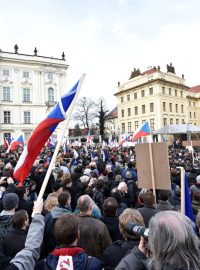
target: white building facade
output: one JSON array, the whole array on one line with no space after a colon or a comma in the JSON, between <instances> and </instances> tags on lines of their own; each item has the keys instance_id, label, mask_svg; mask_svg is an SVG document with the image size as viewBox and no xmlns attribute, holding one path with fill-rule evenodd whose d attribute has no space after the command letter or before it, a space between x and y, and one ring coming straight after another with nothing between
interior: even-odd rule
<instances>
[{"instance_id":1,"label":"white building facade","mask_svg":"<svg viewBox=\"0 0 200 270\"><path fill-rule=\"evenodd\" d=\"M50 57L38 56L36 47L33 55L22 54L18 53L18 46L15 44L15 53L0 51L0 144L3 143L4 138L16 138L21 135L27 140L28 140L33 130L47 115L52 109L62 94L66 92L66 74L68 67L66 63L64 52L61 59Z\"/></svg>"}]
</instances>

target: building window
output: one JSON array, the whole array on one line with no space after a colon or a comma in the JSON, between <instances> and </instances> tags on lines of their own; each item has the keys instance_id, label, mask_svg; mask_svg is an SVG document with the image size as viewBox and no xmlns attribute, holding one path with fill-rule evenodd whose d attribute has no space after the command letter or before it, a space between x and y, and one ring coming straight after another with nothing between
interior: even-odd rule
<instances>
[{"instance_id":1,"label":"building window","mask_svg":"<svg viewBox=\"0 0 200 270\"><path fill-rule=\"evenodd\" d=\"M49 80L53 80L53 74L52 73L48 73L48 78Z\"/></svg>"},{"instance_id":2,"label":"building window","mask_svg":"<svg viewBox=\"0 0 200 270\"><path fill-rule=\"evenodd\" d=\"M135 115L138 115L138 107L137 106L133 109L135 109Z\"/></svg>"},{"instance_id":3,"label":"building window","mask_svg":"<svg viewBox=\"0 0 200 270\"><path fill-rule=\"evenodd\" d=\"M9 70L5 70L7 69L3 70L3 76L7 76L8 78L9 74Z\"/></svg>"},{"instance_id":4,"label":"building window","mask_svg":"<svg viewBox=\"0 0 200 270\"><path fill-rule=\"evenodd\" d=\"M137 130L139 126L139 122L137 121L135 121L135 130Z\"/></svg>"},{"instance_id":5,"label":"building window","mask_svg":"<svg viewBox=\"0 0 200 270\"><path fill-rule=\"evenodd\" d=\"M142 90L141 93L141 97L145 97L145 90Z\"/></svg>"},{"instance_id":6,"label":"building window","mask_svg":"<svg viewBox=\"0 0 200 270\"><path fill-rule=\"evenodd\" d=\"M162 87L162 94L165 94L165 87Z\"/></svg>"},{"instance_id":7,"label":"building window","mask_svg":"<svg viewBox=\"0 0 200 270\"><path fill-rule=\"evenodd\" d=\"M177 90L175 88L175 96L177 96Z\"/></svg>"},{"instance_id":8,"label":"building window","mask_svg":"<svg viewBox=\"0 0 200 270\"><path fill-rule=\"evenodd\" d=\"M127 101L130 101L130 95L131 94L127 95Z\"/></svg>"},{"instance_id":9,"label":"building window","mask_svg":"<svg viewBox=\"0 0 200 270\"><path fill-rule=\"evenodd\" d=\"M31 135L31 132L25 132L24 135L25 141L28 141Z\"/></svg>"},{"instance_id":10,"label":"building window","mask_svg":"<svg viewBox=\"0 0 200 270\"><path fill-rule=\"evenodd\" d=\"M170 124L173 124L173 118L170 118Z\"/></svg>"},{"instance_id":11,"label":"building window","mask_svg":"<svg viewBox=\"0 0 200 270\"><path fill-rule=\"evenodd\" d=\"M175 104L175 110L177 114L178 112L178 104Z\"/></svg>"},{"instance_id":12,"label":"building window","mask_svg":"<svg viewBox=\"0 0 200 270\"><path fill-rule=\"evenodd\" d=\"M167 118L163 118L163 124L164 126L167 125Z\"/></svg>"},{"instance_id":13,"label":"building window","mask_svg":"<svg viewBox=\"0 0 200 270\"><path fill-rule=\"evenodd\" d=\"M183 118L182 120L182 124L185 124L185 120Z\"/></svg>"},{"instance_id":14,"label":"building window","mask_svg":"<svg viewBox=\"0 0 200 270\"><path fill-rule=\"evenodd\" d=\"M179 119L176 119L176 124L179 124Z\"/></svg>"},{"instance_id":15,"label":"building window","mask_svg":"<svg viewBox=\"0 0 200 270\"><path fill-rule=\"evenodd\" d=\"M150 112L154 112L154 103L150 103Z\"/></svg>"},{"instance_id":16,"label":"building window","mask_svg":"<svg viewBox=\"0 0 200 270\"><path fill-rule=\"evenodd\" d=\"M191 106L191 101L189 101L189 106Z\"/></svg>"},{"instance_id":17,"label":"building window","mask_svg":"<svg viewBox=\"0 0 200 270\"><path fill-rule=\"evenodd\" d=\"M181 113L184 113L184 105L181 105Z\"/></svg>"},{"instance_id":18,"label":"building window","mask_svg":"<svg viewBox=\"0 0 200 270\"><path fill-rule=\"evenodd\" d=\"M137 99L137 93L138 92L134 93L134 99Z\"/></svg>"},{"instance_id":19,"label":"building window","mask_svg":"<svg viewBox=\"0 0 200 270\"><path fill-rule=\"evenodd\" d=\"M124 101L124 97L121 97L121 103L125 102Z\"/></svg>"},{"instance_id":20,"label":"building window","mask_svg":"<svg viewBox=\"0 0 200 270\"><path fill-rule=\"evenodd\" d=\"M195 107L195 102L193 102L193 107Z\"/></svg>"},{"instance_id":21,"label":"building window","mask_svg":"<svg viewBox=\"0 0 200 270\"><path fill-rule=\"evenodd\" d=\"M128 122L128 133L131 133L131 122Z\"/></svg>"},{"instance_id":22,"label":"building window","mask_svg":"<svg viewBox=\"0 0 200 270\"><path fill-rule=\"evenodd\" d=\"M121 110L121 116L123 119L124 115L124 110Z\"/></svg>"},{"instance_id":23,"label":"building window","mask_svg":"<svg viewBox=\"0 0 200 270\"><path fill-rule=\"evenodd\" d=\"M142 105L142 114L145 114L145 105Z\"/></svg>"},{"instance_id":24,"label":"building window","mask_svg":"<svg viewBox=\"0 0 200 270\"><path fill-rule=\"evenodd\" d=\"M128 116L131 116L131 108L128 108Z\"/></svg>"},{"instance_id":25,"label":"building window","mask_svg":"<svg viewBox=\"0 0 200 270\"><path fill-rule=\"evenodd\" d=\"M25 71L23 73L23 77L25 78L29 78L29 72Z\"/></svg>"},{"instance_id":26,"label":"building window","mask_svg":"<svg viewBox=\"0 0 200 270\"><path fill-rule=\"evenodd\" d=\"M30 102L30 89L28 88L23 88L23 102Z\"/></svg>"},{"instance_id":27,"label":"building window","mask_svg":"<svg viewBox=\"0 0 200 270\"><path fill-rule=\"evenodd\" d=\"M10 124L11 122L11 115L10 111L4 111L4 123L6 124Z\"/></svg>"},{"instance_id":28,"label":"building window","mask_svg":"<svg viewBox=\"0 0 200 270\"><path fill-rule=\"evenodd\" d=\"M26 124L30 124L31 122L30 112L28 111L24 111L24 123Z\"/></svg>"},{"instance_id":29,"label":"building window","mask_svg":"<svg viewBox=\"0 0 200 270\"><path fill-rule=\"evenodd\" d=\"M149 95L153 95L153 88L149 88Z\"/></svg>"},{"instance_id":30,"label":"building window","mask_svg":"<svg viewBox=\"0 0 200 270\"><path fill-rule=\"evenodd\" d=\"M194 112L194 118L196 118L196 112Z\"/></svg>"},{"instance_id":31,"label":"building window","mask_svg":"<svg viewBox=\"0 0 200 270\"><path fill-rule=\"evenodd\" d=\"M53 88L49 88L48 91L48 101L50 102L54 102L54 89Z\"/></svg>"},{"instance_id":32,"label":"building window","mask_svg":"<svg viewBox=\"0 0 200 270\"><path fill-rule=\"evenodd\" d=\"M169 109L171 113L172 111L172 103L169 103Z\"/></svg>"},{"instance_id":33,"label":"building window","mask_svg":"<svg viewBox=\"0 0 200 270\"><path fill-rule=\"evenodd\" d=\"M7 141L11 141L11 133L7 133L7 132L3 134L4 139L9 140Z\"/></svg>"},{"instance_id":34,"label":"building window","mask_svg":"<svg viewBox=\"0 0 200 270\"><path fill-rule=\"evenodd\" d=\"M122 133L125 133L125 123L122 123Z\"/></svg>"},{"instance_id":35,"label":"building window","mask_svg":"<svg viewBox=\"0 0 200 270\"><path fill-rule=\"evenodd\" d=\"M183 97L183 91L179 92L181 93L181 97Z\"/></svg>"},{"instance_id":36,"label":"building window","mask_svg":"<svg viewBox=\"0 0 200 270\"><path fill-rule=\"evenodd\" d=\"M143 125L146 121L146 119L143 119L142 122Z\"/></svg>"},{"instance_id":37,"label":"building window","mask_svg":"<svg viewBox=\"0 0 200 270\"><path fill-rule=\"evenodd\" d=\"M155 125L155 121L153 117L151 120L150 118L150 128L153 132L154 131Z\"/></svg>"},{"instance_id":38,"label":"building window","mask_svg":"<svg viewBox=\"0 0 200 270\"><path fill-rule=\"evenodd\" d=\"M166 102L163 102L163 111L166 111Z\"/></svg>"},{"instance_id":39,"label":"building window","mask_svg":"<svg viewBox=\"0 0 200 270\"><path fill-rule=\"evenodd\" d=\"M190 118L192 118L192 113L190 111Z\"/></svg>"},{"instance_id":40,"label":"building window","mask_svg":"<svg viewBox=\"0 0 200 270\"><path fill-rule=\"evenodd\" d=\"M3 87L3 100L8 101L10 101L10 87Z\"/></svg>"},{"instance_id":41,"label":"building window","mask_svg":"<svg viewBox=\"0 0 200 270\"><path fill-rule=\"evenodd\" d=\"M171 88L169 88L169 95L171 95Z\"/></svg>"}]
</instances>

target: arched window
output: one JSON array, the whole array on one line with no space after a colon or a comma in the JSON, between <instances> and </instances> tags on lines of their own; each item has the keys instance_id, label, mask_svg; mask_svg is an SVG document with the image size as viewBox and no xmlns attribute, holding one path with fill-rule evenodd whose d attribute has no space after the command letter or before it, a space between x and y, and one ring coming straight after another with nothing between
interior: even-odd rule
<instances>
[{"instance_id":1,"label":"arched window","mask_svg":"<svg viewBox=\"0 0 200 270\"><path fill-rule=\"evenodd\" d=\"M54 102L54 89L53 88L49 88L48 91L48 101L50 102Z\"/></svg>"}]
</instances>

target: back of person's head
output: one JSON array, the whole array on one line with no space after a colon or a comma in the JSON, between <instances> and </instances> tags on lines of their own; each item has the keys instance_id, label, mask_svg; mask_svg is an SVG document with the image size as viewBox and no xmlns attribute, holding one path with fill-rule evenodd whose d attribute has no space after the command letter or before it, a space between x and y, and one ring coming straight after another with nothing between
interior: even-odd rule
<instances>
[{"instance_id":1,"label":"back of person's head","mask_svg":"<svg viewBox=\"0 0 200 270\"><path fill-rule=\"evenodd\" d=\"M93 209L92 208L92 207L94 203L93 202L90 196L88 195L84 195L80 196L77 202L77 206L80 210L80 212L87 212Z\"/></svg>"},{"instance_id":2,"label":"back of person's head","mask_svg":"<svg viewBox=\"0 0 200 270\"><path fill-rule=\"evenodd\" d=\"M17 208L19 202L19 198L17 194L13 193L8 193L4 195L3 198L3 206L5 210L9 211Z\"/></svg>"},{"instance_id":3,"label":"back of person's head","mask_svg":"<svg viewBox=\"0 0 200 270\"><path fill-rule=\"evenodd\" d=\"M102 179L98 179L96 184L96 188L99 190L101 190L104 186L104 180Z\"/></svg>"},{"instance_id":4,"label":"back of person's head","mask_svg":"<svg viewBox=\"0 0 200 270\"><path fill-rule=\"evenodd\" d=\"M153 216L150 221L149 226L149 246L152 253L152 261L154 269L163 269L164 266L168 265L172 265L178 269L182 268L186 269L190 269L199 270L200 260L199 241L194 231L191 220L187 217L178 212L172 211L162 211Z\"/></svg>"},{"instance_id":5,"label":"back of person's head","mask_svg":"<svg viewBox=\"0 0 200 270\"><path fill-rule=\"evenodd\" d=\"M13 216L12 219L13 227L18 229L22 229L22 228L27 220L28 220L28 216L27 211L23 210L21 210L17 211Z\"/></svg>"},{"instance_id":6,"label":"back of person's head","mask_svg":"<svg viewBox=\"0 0 200 270\"><path fill-rule=\"evenodd\" d=\"M67 205L69 205L71 196L69 192L67 191L63 192L58 195L58 202L60 206L65 207Z\"/></svg>"},{"instance_id":7,"label":"back of person's head","mask_svg":"<svg viewBox=\"0 0 200 270\"><path fill-rule=\"evenodd\" d=\"M128 164L128 168L133 168L133 163L132 162L128 162L127 166Z\"/></svg>"},{"instance_id":8,"label":"back of person's head","mask_svg":"<svg viewBox=\"0 0 200 270\"><path fill-rule=\"evenodd\" d=\"M44 205L44 209L49 212L53 210L58 204L58 196L51 196L45 201Z\"/></svg>"},{"instance_id":9,"label":"back of person's head","mask_svg":"<svg viewBox=\"0 0 200 270\"><path fill-rule=\"evenodd\" d=\"M144 221L142 216L139 211L135 209L128 208L123 211L123 212L119 217L119 227L120 231L124 238L124 239L128 240L136 238L137 237L132 234L129 234L126 229L128 223L134 223L141 226L144 226Z\"/></svg>"},{"instance_id":10,"label":"back of person's head","mask_svg":"<svg viewBox=\"0 0 200 270\"><path fill-rule=\"evenodd\" d=\"M200 184L200 176L199 174L196 178L196 183L199 184Z\"/></svg>"},{"instance_id":11,"label":"back of person's head","mask_svg":"<svg viewBox=\"0 0 200 270\"><path fill-rule=\"evenodd\" d=\"M155 199L153 193L151 191L147 191L142 194L142 199L145 205L153 206L154 202L155 204Z\"/></svg>"},{"instance_id":12,"label":"back of person's head","mask_svg":"<svg viewBox=\"0 0 200 270\"><path fill-rule=\"evenodd\" d=\"M119 189L117 188L113 188L111 191L111 197L115 198L117 201L119 205L122 201L122 195Z\"/></svg>"},{"instance_id":13,"label":"back of person's head","mask_svg":"<svg viewBox=\"0 0 200 270\"><path fill-rule=\"evenodd\" d=\"M132 179L132 176L130 172L128 170L125 175L125 179Z\"/></svg>"},{"instance_id":14,"label":"back of person's head","mask_svg":"<svg viewBox=\"0 0 200 270\"><path fill-rule=\"evenodd\" d=\"M76 215L70 213L66 215L62 215L60 218L59 217L55 223L54 228L54 232L55 238L58 244L61 245L71 245L78 237L78 229L79 231L78 224L78 219Z\"/></svg>"},{"instance_id":15,"label":"back of person's head","mask_svg":"<svg viewBox=\"0 0 200 270\"><path fill-rule=\"evenodd\" d=\"M168 201L170 195L170 191L166 190L160 190L159 192L159 196L160 200L164 201Z\"/></svg>"},{"instance_id":16,"label":"back of person's head","mask_svg":"<svg viewBox=\"0 0 200 270\"><path fill-rule=\"evenodd\" d=\"M19 199L23 199L25 194L26 194L26 187L24 186L20 186L22 187L17 187L17 194L19 197Z\"/></svg>"},{"instance_id":17,"label":"back of person's head","mask_svg":"<svg viewBox=\"0 0 200 270\"><path fill-rule=\"evenodd\" d=\"M117 213L118 204L116 199L112 197L109 197L104 201L103 206L103 210L104 216L112 217L116 217Z\"/></svg>"},{"instance_id":18,"label":"back of person's head","mask_svg":"<svg viewBox=\"0 0 200 270\"><path fill-rule=\"evenodd\" d=\"M62 192L63 189L60 183L58 182L54 182L56 183L53 183L52 187L52 191L55 192L60 192L58 191Z\"/></svg>"},{"instance_id":19,"label":"back of person's head","mask_svg":"<svg viewBox=\"0 0 200 270\"><path fill-rule=\"evenodd\" d=\"M116 175L115 177L115 181L118 183L119 183L123 180L122 179L121 175Z\"/></svg>"}]
</instances>

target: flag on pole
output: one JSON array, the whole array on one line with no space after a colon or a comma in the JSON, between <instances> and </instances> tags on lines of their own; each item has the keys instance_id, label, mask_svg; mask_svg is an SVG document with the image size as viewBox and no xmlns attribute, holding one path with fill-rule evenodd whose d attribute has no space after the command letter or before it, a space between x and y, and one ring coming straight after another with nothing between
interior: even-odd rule
<instances>
[{"instance_id":1,"label":"flag on pole","mask_svg":"<svg viewBox=\"0 0 200 270\"><path fill-rule=\"evenodd\" d=\"M136 141L141 137L146 136L147 136L151 134L151 130L150 129L149 124L147 121L141 125L134 133L133 135L133 139L131 140Z\"/></svg>"},{"instance_id":2,"label":"flag on pole","mask_svg":"<svg viewBox=\"0 0 200 270\"><path fill-rule=\"evenodd\" d=\"M119 143L120 146L123 146L124 143L129 141L129 137L126 133L125 137L123 137L123 138Z\"/></svg>"},{"instance_id":3,"label":"flag on pole","mask_svg":"<svg viewBox=\"0 0 200 270\"><path fill-rule=\"evenodd\" d=\"M14 175L15 179L19 181L22 184L29 172L35 160L42 149L44 145L56 128L58 124L66 119L66 113L70 106L82 82L81 78L73 87L68 93L61 97L59 101L54 108L44 120L36 127L31 136L19 159L17 164L15 168Z\"/></svg>"},{"instance_id":4,"label":"flag on pole","mask_svg":"<svg viewBox=\"0 0 200 270\"><path fill-rule=\"evenodd\" d=\"M87 137L87 142L89 142L93 141L93 137L91 135L90 129L89 129Z\"/></svg>"},{"instance_id":5,"label":"flag on pole","mask_svg":"<svg viewBox=\"0 0 200 270\"><path fill-rule=\"evenodd\" d=\"M22 135L20 135L16 140L12 140L10 144L9 149L11 151L16 151L18 146L20 145L24 145L24 140Z\"/></svg>"},{"instance_id":6,"label":"flag on pole","mask_svg":"<svg viewBox=\"0 0 200 270\"><path fill-rule=\"evenodd\" d=\"M9 143L7 139L8 138L4 138L4 148L7 150L9 147Z\"/></svg>"}]
</instances>

